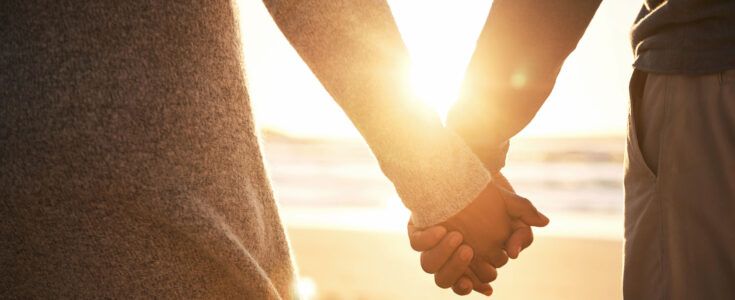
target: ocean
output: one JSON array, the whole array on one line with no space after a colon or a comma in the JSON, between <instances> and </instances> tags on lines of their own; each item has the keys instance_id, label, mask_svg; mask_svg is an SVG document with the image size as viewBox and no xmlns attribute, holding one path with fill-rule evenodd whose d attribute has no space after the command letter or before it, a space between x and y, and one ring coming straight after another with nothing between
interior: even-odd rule
<instances>
[{"instance_id":1,"label":"ocean","mask_svg":"<svg viewBox=\"0 0 735 300\"><path fill-rule=\"evenodd\" d=\"M263 136L264 152L268 170L286 226L355 230L404 231L410 213L402 204L389 180L382 174L376 160L365 143L361 141L310 140L298 139L266 132ZM623 155L626 141L623 137L601 138L520 138L512 142L504 173L518 193L531 200L537 208L551 218L551 224L545 228L534 230L536 234L605 239L622 239L623 221Z\"/></svg>"}]
</instances>

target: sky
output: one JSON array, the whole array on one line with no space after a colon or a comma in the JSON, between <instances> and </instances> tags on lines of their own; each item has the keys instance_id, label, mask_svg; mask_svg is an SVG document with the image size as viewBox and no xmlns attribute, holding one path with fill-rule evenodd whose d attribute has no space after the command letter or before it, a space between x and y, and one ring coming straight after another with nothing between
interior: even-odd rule
<instances>
[{"instance_id":1,"label":"sky","mask_svg":"<svg viewBox=\"0 0 735 300\"><path fill-rule=\"evenodd\" d=\"M632 52L629 39L630 28L642 1L636 0L604 1L586 33L563 67L554 90L533 121L518 135L526 137L566 137L621 136L625 133L628 104L628 80L632 70ZM339 107L330 97L277 28L260 0L239 0L248 88L258 127L304 138L359 138L359 135ZM466 67L492 2L487 0L388 0L412 59L412 88L419 97L443 116L455 100Z\"/></svg>"}]
</instances>

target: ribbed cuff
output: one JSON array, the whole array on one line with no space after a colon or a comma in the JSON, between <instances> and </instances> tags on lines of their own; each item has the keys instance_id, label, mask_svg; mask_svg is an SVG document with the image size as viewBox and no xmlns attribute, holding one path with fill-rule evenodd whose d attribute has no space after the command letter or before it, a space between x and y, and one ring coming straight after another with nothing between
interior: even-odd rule
<instances>
[{"instance_id":1,"label":"ribbed cuff","mask_svg":"<svg viewBox=\"0 0 735 300\"><path fill-rule=\"evenodd\" d=\"M491 180L491 176L481 161L461 139L449 130L445 130L446 135L443 143L432 149L432 159L427 164L417 169L421 174L415 175L404 173L401 179L392 178L398 193L406 205L412 212L412 222L419 227L424 227L434 225L445 221L458 213L473 201L487 186Z\"/></svg>"}]
</instances>

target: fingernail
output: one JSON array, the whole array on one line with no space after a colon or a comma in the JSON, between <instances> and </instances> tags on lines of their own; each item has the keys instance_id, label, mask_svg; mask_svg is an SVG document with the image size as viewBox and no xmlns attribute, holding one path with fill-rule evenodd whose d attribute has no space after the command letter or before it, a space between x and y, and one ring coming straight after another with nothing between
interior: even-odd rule
<instances>
[{"instance_id":1,"label":"fingernail","mask_svg":"<svg viewBox=\"0 0 735 300\"><path fill-rule=\"evenodd\" d=\"M420 238L420 237L422 233L422 231L416 231L412 233L413 238L416 239Z\"/></svg>"},{"instance_id":2,"label":"fingernail","mask_svg":"<svg viewBox=\"0 0 735 300\"><path fill-rule=\"evenodd\" d=\"M519 246L516 249L516 258L518 258L521 252L522 248L523 247Z\"/></svg>"},{"instance_id":3,"label":"fingernail","mask_svg":"<svg viewBox=\"0 0 735 300\"><path fill-rule=\"evenodd\" d=\"M481 291L482 294L489 297L489 295L490 297L492 293L492 289L483 289L485 290Z\"/></svg>"},{"instance_id":4,"label":"fingernail","mask_svg":"<svg viewBox=\"0 0 735 300\"><path fill-rule=\"evenodd\" d=\"M451 247L458 247L461 242L461 235L455 232L454 232L450 238L450 240L449 242Z\"/></svg>"},{"instance_id":5,"label":"fingernail","mask_svg":"<svg viewBox=\"0 0 735 300\"><path fill-rule=\"evenodd\" d=\"M471 249L468 247L466 247L462 249L460 253L460 258L464 261L468 261L472 258L473 254Z\"/></svg>"},{"instance_id":6,"label":"fingernail","mask_svg":"<svg viewBox=\"0 0 735 300\"><path fill-rule=\"evenodd\" d=\"M538 216L546 223L548 223L550 221L548 217L547 217L543 214L542 213L537 211Z\"/></svg>"}]
</instances>

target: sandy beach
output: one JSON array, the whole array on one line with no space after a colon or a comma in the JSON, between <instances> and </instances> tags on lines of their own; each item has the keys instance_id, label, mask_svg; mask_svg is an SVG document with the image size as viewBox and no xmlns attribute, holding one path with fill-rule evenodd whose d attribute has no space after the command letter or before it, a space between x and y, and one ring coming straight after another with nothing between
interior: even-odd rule
<instances>
[{"instance_id":1,"label":"sandy beach","mask_svg":"<svg viewBox=\"0 0 735 300\"><path fill-rule=\"evenodd\" d=\"M411 250L404 235L393 232L311 229L289 227L288 231L301 276L312 280L316 287L315 299L461 299L448 290L442 290L434 285L433 278L420 269L417 253ZM493 284L495 292L491 299L621 299L622 241L544 236L538 236L532 247L523 252L518 260L512 261L499 271L499 277ZM462 299L484 299L482 295L475 293Z\"/></svg>"}]
</instances>

